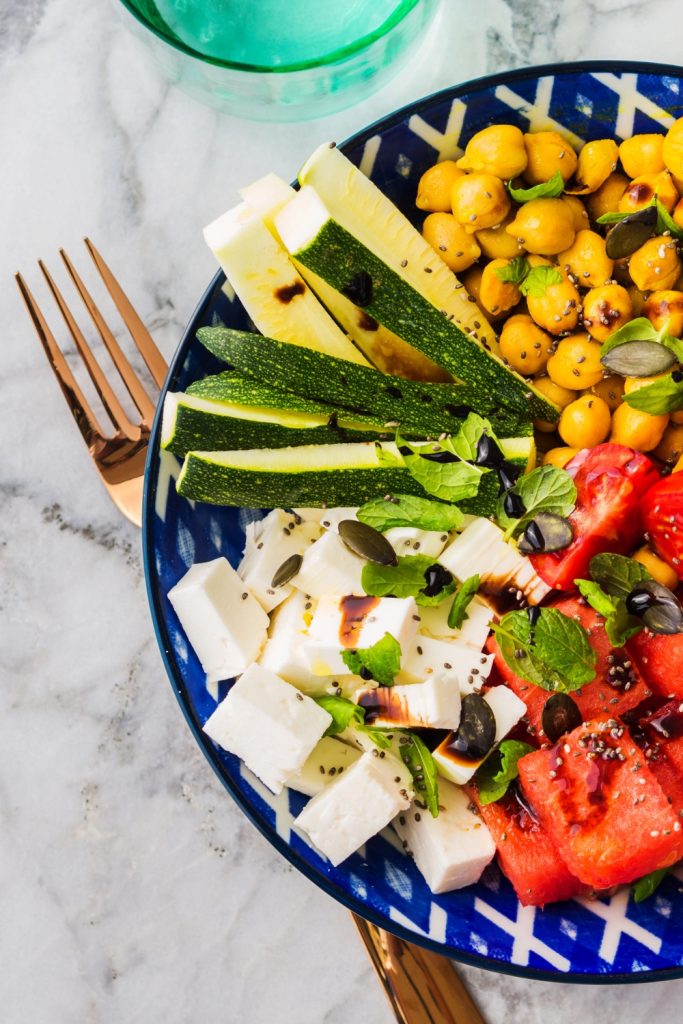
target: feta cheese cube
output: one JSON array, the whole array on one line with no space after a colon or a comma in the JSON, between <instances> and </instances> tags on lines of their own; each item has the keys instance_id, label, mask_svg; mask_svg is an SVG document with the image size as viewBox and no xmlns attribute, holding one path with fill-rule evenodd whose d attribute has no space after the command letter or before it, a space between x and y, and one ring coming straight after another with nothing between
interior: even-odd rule
<instances>
[{"instance_id":1,"label":"feta cheese cube","mask_svg":"<svg viewBox=\"0 0 683 1024\"><path fill-rule=\"evenodd\" d=\"M313 674L329 676L349 672L341 655L344 649L365 649L379 641L388 633L396 639L403 650L407 650L417 633L418 623L417 606L413 598L382 598L328 595L320 599L315 609L308 633L303 642L303 653Z\"/></svg>"},{"instance_id":2,"label":"feta cheese cube","mask_svg":"<svg viewBox=\"0 0 683 1024\"><path fill-rule=\"evenodd\" d=\"M328 530L304 552L301 569L291 582L296 588L317 599L331 593L335 594L362 595L364 591L361 584L361 576L365 561L347 548L336 532Z\"/></svg>"},{"instance_id":3,"label":"feta cheese cube","mask_svg":"<svg viewBox=\"0 0 683 1024\"><path fill-rule=\"evenodd\" d=\"M286 780L300 770L332 720L331 716L313 700L301 693L278 676L259 665L253 664L243 674L204 725L203 730L219 746L242 759L248 768L275 794L280 793Z\"/></svg>"},{"instance_id":4,"label":"feta cheese cube","mask_svg":"<svg viewBox=\"0 0 683 1024\"><path fill-rule=\"evenodd\" d=\"M265 611L269 612L280 604L292 592L292 585L288 583L276 588L271 587L273 576L285 560L296 554L301 555L320 534L320 529L317 523L304 521L298 522L292 514L276 508L268 514L248 542L238 572Z\"/></svg>"},{"instance_id":5,"label":"feta cheese cube","mask_svg":"<svg viewBox=\"0 0 683 1024\"><path fill-rule=\"evenodd\" d=\"M209 562L195 563L168 594L168 598L209 679L214 681L231 678L243 672L258 656L267 634L268 616L228 561L222 557Z\"/></svg>"},{"instance_id":6,"label":"feta cheese cube","mask_svg":"<svg viewBox=\"0 0 683 1024\"><path fill-rule=\"evenodd\" d=\"M421 619L419 630L420 634L428 635L438 639L458 640L475 648L479 651L483 649L490 631L489 626L493 616L490 607L476 596L467 607L467 618L459 629L454 629L448 626L448 615L453 599L447 599L438 605L418 608Z\"/></svg>"},{"instance_id":7,"label":"feta cheese cube","mask_svg":"<svg viewBox=\"0 0 683 1024\"><path fill-rule=\"evenodd\" d=\"M330 509L325 509L320 519L320 525L325 529L338 534L338 527L340 522L344 520L357 520L358 507L338 507Z\"/></svg>"},{"instance_id":8,"label":"feta cheese cube","mask_svg":"<svg viewBox=\"0 0 683 1024\"><path fill-rule=\"evenodd\" d=\"M496 721L495 745L501 741L526 712L526 705L505 684L490 688L483 696L493 711ZM453 736L449 735L432 753L440 774L457 785L466 785L486 758L477 761L465 759L450 746Z\"/></svg>"},{"instance_id":9,"label":"feta cheese cube","mask_svg":"<svg viewBox=\"0 0 683 1024\"><path fill-rule=\"evenodd\" d=\"M393 778L398 786L400 794L410 801L415 795L413 778L408 768L403 761L401 755L400 733L394 731L385 733L387 746L379 748L368 732L356 729L353 725L348 727L339 734L339 739L363 752L369 752L378 757L391 769Z\"/></svg>"},{"instance_id":10,"label":"feta cheese cube","mask_svg":"<svg viewBox=\"0 0 683 1024\"><path fill-rule=\"evenodd\" d=\"M419 634L402 660L401 669L396 678L397 684L408 684L421 682L433 675L443 675L447 678L456 682L462 694L479 690L482 686L490 673L493 662L493 655L483 654L471 645L451 640L440 640Z\"/></svg>"},{"instance_id":11,"label":"feta cheese cube","mask_svg":"<svg viewBox=\"0 0 683 1024\"><path fill-rule=\"evenodd\" d=\"M395 819L393 825L400 839L404 842L432 892L438 894L465 887L478 881L483 871L495 856L495 844L482 818L469 809L469 799L464 790L442 779L439 783L439 815L434 819L428 811L417 809L414 805Z\"/></svg>"},{"instance_id":12,"label":"feta cheese cube","mask_svg":"<svg viewBox=\"0 0 683 1024\"><path fill-rule=\"evenodd\" d=\"M386 759L367 752L309 802L294 823L306 833L316 847L336 866L386 826L399 812L409 807L409 800L402 796Z\"/></svg>"},{"instance_id":13,"label":"feta cheese cube","mask_svg":"<svg viewBox=\"0 0 683 1024\"><path fill-rule=\"evenodd\" d=\"M288 779L286 783L288 787L308 796L315 796L361 757L361 753L358 749L330 736L323 736L313 750L300 770Z\"/></svg>"},{"instance_id":14,"label":"feta cheese cube","mask_svg":"<svg viewBox=\"0 0 683 1024\"><path fill-rule=\"evenodd\" d=\"M324 683L313 677L307 662L303 656L303 643L312 614L312 602L302 592L294 590L276 610L272 615L267 639L259 659L261 665L304 692L319 694L325 692Z\"/></svg>"},{"instance_id":15,"label":"feta cheese cube","mask_svg":"<svg viewBox=\"0 0 683 1024\"><path fill-rule=\"evenodd\" d=\"M428 556L436 559L444 549L449 539L448 533L440 531L429 531L411 527L392 527L384 533L385 538L391 543L397 555L402 556L419 554Z\"/></svg>"},{"instance_id":16,"label":"feta cheese cube","mask_svg":"<svg viewBox=\"0 0 683 1024\"><path fill-rule=\"evenodd\" d=\"M432 728L456 730L460 722L461 696L457 680L436 673L424 682L410 685L397 685L359 691L356 695L356 702L366 710L365 724L381 728L401 727L412 728Z\"/></svg>"}]
</instances>

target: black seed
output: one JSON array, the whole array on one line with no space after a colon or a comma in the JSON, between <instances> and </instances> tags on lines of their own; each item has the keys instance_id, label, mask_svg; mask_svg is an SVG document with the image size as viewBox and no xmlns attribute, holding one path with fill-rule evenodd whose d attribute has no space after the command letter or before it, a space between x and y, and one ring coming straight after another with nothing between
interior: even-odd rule
<instances>
[{"instance_id":1,"label":"black seed","mask_svg":"<svg viewBox=\"0 0 683 1024\"><path fill-rule=\"evenodd\" d=\"M606 244L606 253L610 259L622 259L631 255L638 249L654 234L657 224L657 212L656 207L650 206L637 211L623 219L612 228L607 237Z\"/></svg>"},{"instance_id":2,"label":"black seed","mask_svg":"<svg viewBox=\"0 0 683 1024\"><path fill-rule=\"evenodd\" d=\"M293 554L282 563L273 576L271 583L272 588L277 588L285 585L298 573L301 567L303 559L301 554Z\"/></svg>"},{"instance_id":3,"label":"black seed","mask_svg":"<svg viewBox=\"0 0 683 1024\"><path fill-rule=\"evenodd\" d=\"M572 526L567 519L553 513L539 512L527 526L519 543L519 550L528 555L539 551L550 552L562 550L570 545L574 538Z\"/></svg>"},{"instance_id":4,"label":"black seed","mask_svg":"<svg viewBox=\"0 0 683 1024\"><path fill-rule=\"evenodd\" d=\"M351 278L349 282L341 289L342 293L358 306L363 307L368 305L372 302L373 292L373 282L371 276L367 271L361 270Z\"/></svg>"},{"instance_id":5,"label":"black seed","mask_svg":"<svg viewBox=\"0 0 683 1024\"><path fill-rule=\"evenodd\" d=\"M398 560L393 547L383 534L367 524L354 520L342 520L338 526L338 533L344 544L353 552L368 561L381 565L394 566L398 565Z\"/></svg>"},{"instance_id":6,"label":"black seed","mask_svg":"<svg viewBox=\"0 0 683 1024\"><path fill-rule=\"evenodd\" d=\"M495 742L496 728L496 722L494 714L490 706L484 698L477 694L470 693L465 696L462 701L460 724L449 745L459 756L479 760L487 755Z\"/></svg>"},{"instance_id":7,"label":"black seed","mask_svg":"<svg viewBox=\"0 0 683 1024\"><path fill-rule=\"evenodd\" d=\"M554 693L545 703L542 715L542 725L544 733L551 743L557 742L560 738L581 725L582 721L582 715L577 704L567 693Z\"/></svg>"},{"instance_id":8,"label":"black seed","mask_svg":"<svg viewBox=\"0 0 683 1024\"><path fill-rule=\"evenodd\" d=\"M623 376L648 377L657 375L669 370L676 361L674 353L663 345L656 342L640 341L635 340L625 343L614 348L601 357L601 362L606 368Z\"/></svg>"}]
</instances>

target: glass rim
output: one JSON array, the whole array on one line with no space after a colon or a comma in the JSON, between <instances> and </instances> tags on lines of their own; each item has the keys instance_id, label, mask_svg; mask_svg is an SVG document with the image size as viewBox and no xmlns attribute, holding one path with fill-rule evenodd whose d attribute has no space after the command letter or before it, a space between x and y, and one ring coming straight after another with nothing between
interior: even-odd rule
<instances>
[{"instance_id":1,"label":"glass rim","mask_svg":"<svg viewBox=\"0 0 683 1024\"><path fill-rule=\"evenodd\" d=\"M275 66L253 64L235 61L230 61L207 55L183 42L179 37L165 32L146 17L139 9L133 0L119 0L120 4L146 29L156 36L159 40L176 50L203 62L223 69L262 74L281 74L323 68L351 57L367 49L386 35L406 18L423 0L401 0L392 14L379 26L373 31L361 37L353 43L329 52L322 57L318 58Z\"/></svg>"}]
</instances>

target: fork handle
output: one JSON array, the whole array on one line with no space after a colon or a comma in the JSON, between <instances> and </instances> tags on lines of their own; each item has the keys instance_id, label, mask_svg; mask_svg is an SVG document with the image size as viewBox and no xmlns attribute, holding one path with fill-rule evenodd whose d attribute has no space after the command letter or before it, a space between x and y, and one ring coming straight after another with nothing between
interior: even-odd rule
<instances>
[{"instance_id":1,"label":"fork handle","mask_svg":"<svg viewBox=\"0 0 683 1024\"><path fill-rule=\"evenodd\" d=\"M459 977L447 958L411 944L352 914L355 923L396 1018L398 1024L486 1024L463 982Z\"/></svg>"}]
</instances>

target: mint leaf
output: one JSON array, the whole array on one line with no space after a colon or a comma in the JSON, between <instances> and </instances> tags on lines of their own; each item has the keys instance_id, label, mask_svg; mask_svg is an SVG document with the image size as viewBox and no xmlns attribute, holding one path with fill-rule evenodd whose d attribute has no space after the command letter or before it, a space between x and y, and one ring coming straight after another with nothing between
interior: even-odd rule
<instances>
[{"instance_id":1,"label":"mint leaf","mask_svg":"<svg viewBox=\"0 0 683 1024\"><path fill-rule=\"evenodd\" d=\"M403 460L392 452L387 450L379 441L375 441L375 446L376 454L379 465L389 468L401 467L403 464Z\"/></svg>"},{"instance_id":2,"label":"mint leaf","mask_svg":"<svg viewBox=\"0 0 683 1024\"><path fill-rule=\"evenodd\" d=\"M435 763L431 753L423 741L415 734L406 731L399 738L399 751L402 759L412 775L417 799L423 800L434 819L439 815L438 777Z\"/></svg>"},{"instance_id":3,"label":"mint leaf","mask_svg":"<svg viewBox=\"0 0 683 1024\"><path fill-rule=\"evenodd\" d=\"M331 715L333 720L325 731L324 736L334 736L345 730L351 724L363 724L365 714L364 709L345 698L334 695L325 695L314 698L316 702Z\"/></svg>"},{"instance_id":4,"label":"mint leaf","mask_svg":"<svg viewBox=\"0 0 683 1024\"><path fill-rule=\"evenodd\" d=\"M365 593L371 596L383 597L390 596L403 598L414 597L418 604L427 605L440 604L447 596L455 591L455 584L452 578L435 596L429 596L423 592L427 585L426 572L436 564L435 559L425 555L398 556L398 564L394 566L387 566L374 563L366 563L362 569L361 584Z\"/></svg>"},{"instance_id":5,"label":"mint leaf","mask_svg":"<svg viewBox=\"0 0 683 1024\"><path fill-rule=\"evenodd\" d=\"M516 675L544 689L555 692L570 692L579 688L595 678L596 654L590 645L587 632L581 624L552 608L542 608L533 629L530 624L526 611L515 611L505 614L498 625L492 625L502 655L506 663Z\"/></svg>"},{"instance_id":6,"label":"mint leaf","mask_svg":"<svg viewBox=\"0 0 683 1024\"><path fill-rule=\"evenodd\" d=\"M608 337L601 347L601 358L614 348L626 343L635 341L652 342L661 342L662 335L655 328L649 319L644 317L637 317L627 323Z\"/></svg>"},{"instance_id":7,"label":"mint leaf","mask_svg":"<svg viewBox=\"0 0 683 1024\"><path fill-rule=\"evenodd\" d=\"M475 574L464 581L455 596L448 614L447 623L449 628L454 629L460 629L465 621L468 617L467 608L479 589L480 582L480 578L479 574Z\"/></svg>"},{"instance_id":8,"label":"mint leaf","mask_svg":"<svg viewBox=\"0 0 683 1024\"><path fill-rule=\"evenodd\" d=\"M397 640L387 632L381 639L368 648L342 651L342 659L352 674L361 674L361 670L365 669L380 685L392 686L395 678L400 669L401 655L401 647Z\"/></svg>"},{"instance_id":9,"label":"mint leaf","mask_svg":"<svg viewBox=\"0 0 683 1024\"><path fill-rule=\"evenodd\" d=\"M549 286L563 283L563 278L561 273L556 267L541 265L531 269L519 287L523 296L542 297Z\"/></svg>"},{"instance_id":10,"label":"mint leaf","mask_svg":"<svg viewBox=\"0 0 683 1024\"><path fill-rule=\"evenodd\" d=\"M458 528L463 524L464 514L456 506L424 498L407 495L396 495L389 501L382 499L367 502L358 511L356 518L382 532L395 527L412 527L426 530L447 532Z\"/></svg>"},{"instance_id":11,"label":"mint leaf","mask_svg":"<svg viewBox=\"0 0 683 1024\"><path fill-rule=\"evenodd\" d=\"M528 753L532 752L535 748L523 742L512 740L504 740L478 770L473 780L477 788L479 802L485 805L498 801L504 796L510 785L519 776L518 761Z\"/></svg>"},{"instance_id":12,"label":"mint leaf","mask_svg":"<svg viewBox=\"0 0 683 1024\"><path fill-rule=\"evenodd\" d=\"M607 637L612 647L622 647L628 639L642 630L644 626L642 621L628 613L624 598L608 595L597 583L587 580L578 579L574 581L582 596L586 599L592 608L605 618L605 629Z\"/></svg>"},{"instance_id":13,"label":"mint leaf","mask_svg":"<svg viewBox=\"0 0 683 1024\"><path fill-rule=\"evenodd\" d=\"M683 409L683 375L679 370L648 385L624 395L624 401L633 408L654 415L664 414Z\"/></svg>"},{"instance_id":14,"label":"mint leaf","mask_svg":"<svg viewBox=\"0 0 683 1024\"><path fill-rule=\"evenodd\" d=\"M653 578L646 568L633 559L617 554L605 553L594 556L589 563L589 570L591 578L602 587L604 591L613 596L625 599L637 584L644 581L652 581Z\"/></svg>"},{"instance_id":15,"label":"mint leaf","mask_svg":"<svg viewBox=\"0 0 683 1024\"><path fill-rule=\"evenodd\" d=\"M643 877L635 882L632 887L632 891L635 903L640 903L651 896L656 890L669 872L669 869L659 869Z\"/></svg>"},{"instance_id":16,"label":"mint leaf","mask_svg":"<svg viewBox=\"0 0 683 1024\"><path fill-rule=\"evenodd\" d=\"M478 442L485 433L497 441L490 422L476 413L470 412L458 432L448 436L440 442L445 450L454 454L459 458L467 462L472 462L476 459Z\"/></svg>"},{"instance_id":17,"label":"mint leaf","mask_svg":"<svg viewBox=\"0 0 683 1024\"><path fill-rule=\"evenodd\" d=\"M504 494L499 500L496 515L499 525L506 529L506 539L520 532L538 512L543 511L566 517L573 511L577 496L576 487L572 478L564 469L551 466L542 466L521 477L510 491L520 497L526 510L524 515L518 520L511 519L504 511Z\"/></svg>"},{"instance_id":18,"label":"mint leaf","mask_svg":"<svg viewBox=\"0 0 683 1024\"><path fill-rule=\"evenodd\" d=\"M440 444L431 444L414 446L397 436L397 441L406 467L411 475L423 488L427 493L445 501L456 502L475 496L478 492L480 480L483 470L459 459L452 462L438 462L424 456L433 455L445 450Z\"/></svg>"},{"instance_id":19,"label":"mint leaf","mask_svg":"<svg viewBox=\"0 0 683 1024\"><path fill-rule=\"evenodd\" d=\"M508 262L506 266L496 268L494 272L500 281L504 283L510 283L519 286L525 278L531 269L527 259L523 256L517 256Z\"/></svg>"},{"instance_id":20,"label":"mint leaf","mask_svg":"<svg viewBox=\"0 0 683 1024\"><path fill-rule=\"evenodd\" d=\"M557 198L564 192L565 186L564 180L559 170L557 170L548 181L536 185L525 189L521 188L515 188L510 184L508 187L511 197L518 203L525 203L540 198Z\"/></svg>"}]
</instances>

